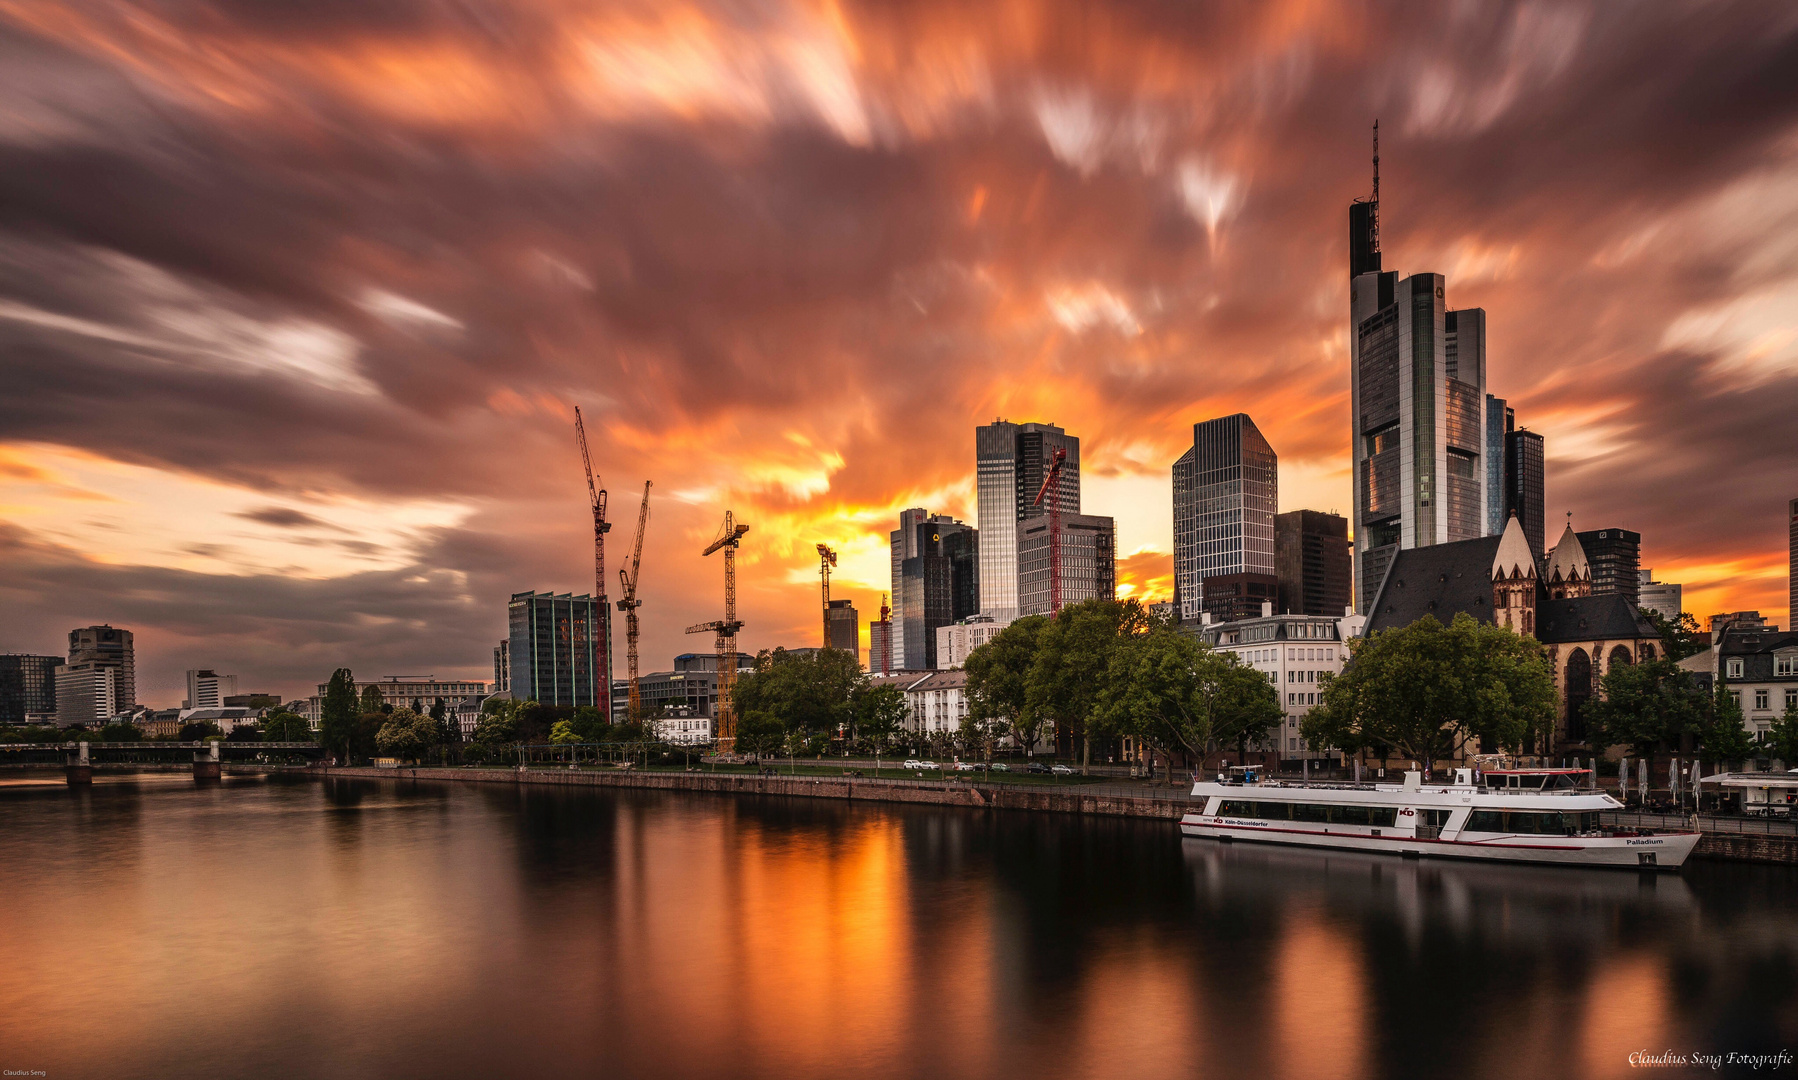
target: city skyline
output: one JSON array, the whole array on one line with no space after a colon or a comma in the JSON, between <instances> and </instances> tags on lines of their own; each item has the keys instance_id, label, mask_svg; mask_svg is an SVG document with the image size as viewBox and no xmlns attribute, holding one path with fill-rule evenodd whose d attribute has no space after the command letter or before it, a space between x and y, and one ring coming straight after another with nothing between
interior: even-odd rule
<instances>
[{"instance_id":1,"label":"city skyline","mask_svg":"<svg viewBox=\"0 0 1798 1080\"><path fill-rule=\"evenodd\" d=\"M1798 204L1786 38L1751 7L1696 14L1583 7L1421 13L1394 26L1375 8L1062 13L1021 34L1006 18L920 6L893 20L849 8L830 20L797 5L765 25L704 6L580 24L548 13L497 15L515 48L485 49L486 28L443 14L319 14L302 25L16 12L0 19L0 42L32 77L0 84L7 220L0 224L0 344L11 392L0 397L0 651L58 653L71 627L109 623L137 634L139 700L179 701L188 668L211 666L293 696L345 663L364 678L415 670L485 678L514 591L592 592L590 529L571 420L582 405L617 521L646 476L657 488L642 576L644 654L651 669L696 646L681 629L720 614L718 572L698 557L726 507L748 524L739 581L745 651L817 639L816 542L841 553L831 590L871 613L891 586L886 537L906 506L977 522L969 430L996 417L1051 421L1082 438L1082 510L1116 518L1123 594L1168 598L1173 544L1166 474L1200 419L1247 412L1281 454L1280 506L1351 514L1345 204L1367 193L1367 125L1382 119L1381 248L1390 269L1444 276L1447 310L1485 310L1487 388L1546 440L1547 523L1639 531L1642 557L1698 614L1754 609L1787 626L1789 504L1798 487L1798 357L1790 331L1798 276L1784 247Z\"/></svg>"}]
</instances>

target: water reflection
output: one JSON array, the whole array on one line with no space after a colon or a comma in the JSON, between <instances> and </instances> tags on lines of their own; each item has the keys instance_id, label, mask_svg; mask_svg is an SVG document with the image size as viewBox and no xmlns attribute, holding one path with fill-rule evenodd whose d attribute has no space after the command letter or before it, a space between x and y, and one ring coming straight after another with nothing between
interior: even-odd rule
<instances>
[{"instance_id":1,"label":"water reflection","mask_svg":"<svg viewBox=\"0 0 1798 1080\"><path fill-rule=\"evenodd\" d=\"M1790 1044L1798 1026L1798 927L1790 872L1699 864L1681 876L1417 862L1179 839L1165 823L658 793L340 781L313 783L0 791L0 856L10 917L0 923L0 1039L12 1067L53 1069L55 1075L438 1075L833 1077L1165 1076L1278 1077L1623 1075L1630 1050L1686 1047L1749 1050Z\"/></svg>"}]
</instances>

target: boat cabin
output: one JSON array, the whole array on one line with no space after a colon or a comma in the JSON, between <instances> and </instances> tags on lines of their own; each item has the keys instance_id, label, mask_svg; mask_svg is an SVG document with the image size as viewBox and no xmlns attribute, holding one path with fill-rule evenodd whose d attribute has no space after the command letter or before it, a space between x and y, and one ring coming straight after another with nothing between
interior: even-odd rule
<instances>
[{"instance_id":1,"label":"boat cabin","mask_svg":"<svg viewBox=\"0 0 1798 1080\"><path fill-rule=\"evenodd\" d=\"M1563 769L1510 769L1490 770L1483 773L1483 786L1489 789L1515 791L1551 791L1576 789L1588 786L1591 770L1567 768Z\"/></svg>"}]
</instances>

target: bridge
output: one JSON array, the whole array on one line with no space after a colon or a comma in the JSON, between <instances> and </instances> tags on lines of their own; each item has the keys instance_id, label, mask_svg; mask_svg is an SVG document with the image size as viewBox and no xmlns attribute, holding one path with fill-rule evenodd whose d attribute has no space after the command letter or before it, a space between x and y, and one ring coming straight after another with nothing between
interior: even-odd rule
<instances>
[{"instance_id":1,"label":"bridge","mask_svg":"<svg viewBox=\"0 0 1798 1080\"><path fill-rule=\"evenodd\" d=\"M92 784L95 769L110 772L165 771L190 768L196 781L220 779L226 764L291 765L316 765L324 759L325 751L314 743L229 742L224 739L199 742L124 742L0 743L0 769L63 769L68 785Z\"/></svg>"}]
</instances>

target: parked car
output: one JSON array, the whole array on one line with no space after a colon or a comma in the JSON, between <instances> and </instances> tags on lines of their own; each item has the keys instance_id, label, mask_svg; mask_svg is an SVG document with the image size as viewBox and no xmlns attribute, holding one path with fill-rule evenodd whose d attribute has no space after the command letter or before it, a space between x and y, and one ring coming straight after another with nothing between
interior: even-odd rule
<instances>
[{"instance_id":1,"label":"parked car","mask_svg":"<svg viewBox=\"0 0 1798 1080\"><path fill-rule=\"evenodd\" d=\"M1046 774L1050 772L1049 766L1043 763L1032 761L1026 767L1026 772L1033 774Z\"/></svg>"},{"instance_id":2,"label":"parked car","mask_svg":"<svg viewBox=\"0 0 1798 1080\"><path fill-rule=\"evenodd\" d=\"M941 771L941 765L935 761L925 760L920 762L920 768L927 771Z\"/></svg>"},{"instance_id":3,"label":"parked car","mask_svg":"<svg viewBox=\"0 0 1798 1080\"><path fill-rule=\"evenodd\" d=\"M1011 771L1010 766L1006 763L1002 762L992 763L990 767L992 771L1001 772L1007 772Z\"/></svg>"},{"instance_id":4,"label":"parked car","mask_svg":"<svg viewBox=\"0 0 1798 1080\"><path fill-rule=\"evenodd\" d=\"M906 759L902 767L907 770L921 770L926 768L931 764L919 759Z\"/></svg>"},{"instance_id":5,"label":"parked car","mask_svg":"<svg viewBox=\"0 0 1798 1080\"><path fill-rule=\"evenodd\" d=\"M953 767L956 772L970 772L979 771L981 766L977 763L962 761L956 761Z\"/></svg>"},{"instance_id":6,"label":"parked car","mask_svg":"<svg viewBox=\"0 0 1798 1080\"><path fill-rule=\"evenodd\" d=\"M1049 772L1055 775L1072 775L1076 772L1071 767L1058 763L1051 766Z\"/></svg>"}]
</instances>

